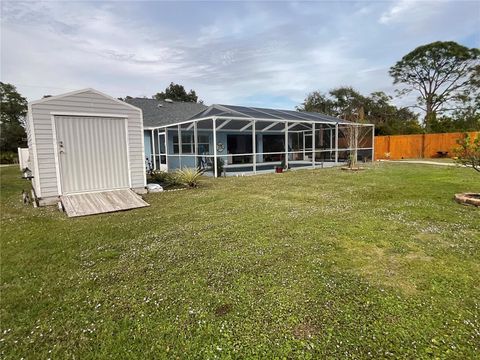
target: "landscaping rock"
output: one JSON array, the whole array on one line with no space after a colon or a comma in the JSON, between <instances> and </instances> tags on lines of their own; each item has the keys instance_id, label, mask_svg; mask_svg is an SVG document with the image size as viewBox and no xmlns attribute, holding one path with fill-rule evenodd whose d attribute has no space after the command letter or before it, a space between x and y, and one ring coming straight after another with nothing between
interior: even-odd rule
<instances>
[{"instance_id":1,"label":"landscaping rock","mask_svg":"<svg viewBox=\"0 0 480 360\"><path fill-rule=\"evenodd\" d=\"M162 186L158 184L154 183L150 183L148 184L147 185L147 189L149 193L163 192L164 190Z\"/></svg>"}]
</instances>

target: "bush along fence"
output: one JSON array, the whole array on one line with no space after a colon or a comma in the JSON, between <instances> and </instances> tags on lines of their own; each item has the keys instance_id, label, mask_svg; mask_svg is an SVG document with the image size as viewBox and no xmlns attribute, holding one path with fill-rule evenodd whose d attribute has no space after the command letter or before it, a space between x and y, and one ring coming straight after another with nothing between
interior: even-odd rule
<instances>
[{"instance_id":1,"label":"bush along fence","mask_svg":"<svg viewBox=\"0 0 480 360\"><path fill-rule=\"evenodd\" d=\"M375 159L390 159L394 160L416 158L426 158L455 157L454 149L458 147L457 140L464 138L465 133L459 132L455 133L420 134L410 135L375 136ZM469 132L471 140L477 136L478 132Z\"/></svg>"}]
</instances>

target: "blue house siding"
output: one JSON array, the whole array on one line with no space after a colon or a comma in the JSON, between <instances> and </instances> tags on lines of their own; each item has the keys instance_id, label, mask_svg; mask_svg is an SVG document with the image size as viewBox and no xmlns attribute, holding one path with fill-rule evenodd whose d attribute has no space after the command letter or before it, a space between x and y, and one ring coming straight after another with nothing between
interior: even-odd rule
<instances>
[{"instance_id":1,"label":"blue house siding","mask_svg":"<svg viewBox=\"0 0 480 360\"><path fill-rule=\"evenodd\" d=\"M179 154L174 154L174 148L173 137L178 134L176 129L169 129L168 132L167 142L168 156L167 160L168 162L168 171L174 171L182 167L196 167L198 163L198 158L196 162L194 154L184 154L180 158ZM222 157L225 163L228 163L227 142L227 135L238 135L238 132L218 131L217 134L217 143L221 143L225 146L222 151L217 151L217 154ZM151 158L152 153L151 134L150 130L144 131L145 147L145 156ZM204 156L208 157L208 155L213 156L213 151L214 147L213 140L213 133L210 131L199 131L197 135L206 135L209 139L209 154ZM256 137L256 153L262 153L263 151L263 134L259 133ZM257 162L259 163L263 161L263 155L257 154ZM193 135L193 131L187 131L183 130L181 134L185 134L189 133ZM267 132L267 134L282 134L278 132ZM291 139L289 139L289 146L291 146Z\"/></svg>"},{"instance_id":2,"label":"blue house siding","mask_svg":"<svg viewBox=\"0 0 480 360\"><path fill-rule=\"evenodd\" d=\"M144 130L144 138L145 156L146 158L151 159L152 153L152 147L151 134L151 130Z\"/></svg>"},{"instance_id":3,"label":"blue house siding","mask_svg":"<svg viewBox=\"0 0 480 360\"><path fill-rule=\"evenodd\" d=\"M174 143L173 139L178 133L175 128L170 128L167 132L167 153L168 151L167 163L168 171L174 171L182 167L197 167L202 155L204 156L213 162L213 152L214 148L212 131L199 130L198 135L208 136L209 150L209 154L204 155L199 153L196 160L194 154L184 154L181 156L174 154ZM263 154L264 148L263 143L265 135L282 135L285 133L278 131L268 131L264 133L257 133L256 137L257 169L269 168L275 165L263 163ZM239 135L239 131L223 131L221 130L217 132L217 144L221 142L224 146L222 151L217 151L218 156L223 159L226 165L229 159L227 139L228 135ZM144 130L145 156L150 159L152 155L152 137L151 130ZM182 135L187 134L193 134L193 130L187 131L182 129ZM292 143L292 139L289 135L289 148L291 149ZM158 149L156 149L157 161L157 168L159 167L158 160ZM293 160L293 155L289 154L289 159ZM250 135L247 131L244 135Z\"/></svg>"},{"instance_id":4,"label":"blue house siding","mask_svg":"<svg viewBox=\"0 0 480 360\"><path fill-rule=\"evenodd\" d=\"M194 154L183 154L180 158L179 154L174 154L174 146L173 137L178 134L176 130L168 130L167 144L168 152L168 159L167 157L168 165L168 171L174 171L182 167L197 167ZM205 132L199 131L197 135L207 135L209 138L209 145L210 155L213 155L213 132ZM193 134L193 131L187 131L183 130L181 134ZM221 141L218 136L219 135L217 132L217 142ZM224 152L226 153L226 148ZM186 155L191 155L187 157ZM226 136L225 139L226 142Z\"/></svg>"}]
</instances>

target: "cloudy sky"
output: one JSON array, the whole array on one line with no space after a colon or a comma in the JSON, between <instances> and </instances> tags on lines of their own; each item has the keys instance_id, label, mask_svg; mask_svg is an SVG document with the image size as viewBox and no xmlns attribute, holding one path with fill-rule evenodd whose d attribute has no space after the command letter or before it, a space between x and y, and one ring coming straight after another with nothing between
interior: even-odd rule
<instances>
[{"instance_id":1,"label":"cloudy sky","mask_svg":"<svg viewBox=\"0 0 480 360\"><path fill-rule=\"evenodd\" d=\"M387 69L408 52L420 45L439 40L453 40L469 47L480 47L480 1L410 1L277 2L156 2L152 1L90 2L16 2L1 1L1 81L12 83L31 101L47 94L56 94L87 87L92 87L116 97L131 96L149 96L163 89L172 81L194 89L207 104L219 103L286 108L295 108L311 90L326 91L334 86L350 85L366 94L380 90L393 94L393 88Z\"/></svg>"}]
</instances>

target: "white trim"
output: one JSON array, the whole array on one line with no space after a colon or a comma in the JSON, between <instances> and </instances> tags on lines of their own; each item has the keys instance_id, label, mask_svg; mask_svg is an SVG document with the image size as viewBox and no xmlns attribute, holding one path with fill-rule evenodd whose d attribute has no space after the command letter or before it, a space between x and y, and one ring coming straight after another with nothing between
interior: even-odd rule
<instances>
[{"instance_id":1,"label":"white trim","mask_svg":"<svg viewBox=\"0 0 480 360\"><path fill-rule=\"evenodd\" d=\"M256 120L253 120L252 123L252 142L253 158L252 156L253 164L253 171L255 175L257 173L256 166L257 162L256 145ZM263 144L263 138L262 140L262 146Z\"/></svg>"},{"instance_id":2,"label":"white trim","mask_svg":"<svg viewBox=\"0 0 480 360\"><path fill-rule=\"evenodd\" d=\"M372 124L372 164L375 160L375 136L374 134L375 126L376 125Z\"/></svg>"},{"instance_id":3,"label":"white trim","mask_svg":"<svg viewBox=\"0 0 480 360\"><path fill-rule=\"evenodd\" d=\"M145 153L145 146L144 142L145 134L142 127L141 135L142 149L142 158L143 162L141 163L145 164L145 158L146 160ZM145 167L143 164L142 170L143 168L143 173L144 187L146 187L146 174ZM140 124L143 128L143 112L140 108Z\"/></svg>"},{"instance_id":4,"label":"white trim","mask_svg":"<svg viewBox=\"0 0 480 360\"><path fill-rule=\"evenodd\" d=\"M91 113L79 112L59 111L53 111L49 113L51 114L49 115L62 116L71 116L92 117L100 117L119 118L127 118L130 116L121 114L100 113Z\"/></svg>"},{"instance_id":5,"label":"white trim","mask_svg":"<svg viewBox=\"0 0 480 360\"><path fill-rule=\"evenodd\" d=\"M183 152L182 145L183 147L182 138L182 132L181 127L179 124L177 127L178 145L178 154L181 156L183 153ZM180 169L182 169L182 159L180 156L179 160ZM172 144L173 142L173 137L172 139Z\"/></svg>"},{"instance_id":6,"label":"white trim","mask_svg":"<svg viewBox=\"0 0 480 360\"><path fill-rule=\"evenodd\" d=\"M187 131L191 130L191 129L194 125L195 123L194 122L188 126L185 130Z\"/></svg>"},{"instance_id":7,"label":"white trim","mask_svg":"<svg viewBox=\"0 0 480 360\"><path fill-rule=\"evenodd\" d=\"M312 124L312 166L315 170L316 156L316 142L315 140L316 136L315 131L316 133L316 128L315 124Z\"/></svg>"},{"instance_id":8,"label":"white trim","mask_svg":"<svg viewBox=\"0 0 480 360\"><path fill-rule=\"evenodd\" d=\"M54 157L56 174L57 179L57 189L58 195L63 195L60 166L60 162L58 150L58 142L56 130L55 115L51 115L52 134L53 140Z\"/></svg>"},{"instance_id":9,"label":"white trim","mask_svg":"<svg viewBox=\"0 0 480 360\"><path fill-rule=\"evenodd\" d=\"M285 155L285 150L280 152L257 152L256 155ZM176 157L174 158L183 157L191 157L191 158L195 157L194 153L189 153L187 154L181 154L183 155L176 154L168 155L171 157ZM237 156L252 156L254 153L231 153L227 156L239 157ZM317 149L316 152L323 153L333 153L335 149L323 149L321 150ZM296 150L294 151L288 151L288 154L303 154L303 150ZM212 158L215 156L212 154L207 154L203 155L197 155L204 157ZM339 151L353 150L355 148L339 148ZM373 148L359 148L356 150L370 150ZM312 148L308 148L306 151L311 152ZM218 157L225 157L226 155L218 155ZM307 161L311 164L311 159ZM299 160L291 160L294 161L301 161ZM303 160L306 161L308 160Z\"/></svg>"},{"instance_id":10,"label":"white trim","mask_svg":"<svg viewBox=\"0 0 480 360\"><path fill-rule=\"evenodd\" d=\"M298 125L299 124L295 123L289 126L286 125L284 129L282 130L281 131L281 132L285 132L294 127ZM287 124L291 121L288 121L284 124Z\"/></svg>"},{"instance_id":11,"label":"white trim","mask_svg":"<svg viewBox=\"0 0 480 360\"><path fill-rule=\"evenodd\" d=\"M335 127L335 164L338 164L338 136L339 134L338 123Z\"/></svg>"},{"instance_id":12,"label":"white trim","mask_svg":"<svg viewBox=\"0 0 480 360\"><path fill-rule=\"evenodd\" d=\"M155 138L154 131L156 131L152 129L151 132L151 142L152 152L153 170L156 170L156 161L155 144Z\"/></svg>"},{"instance_id":13,"label":"white trim","mask_svg":"<svg viewBox=\"0 0 480 360\"><path fill-rule=\"evenodd\" d=\"M82 89L49 97L29 102L29 104L33 105L34 104L40 104L48 102L53 100L57 100L62 98L79 94L87 92L92 92L98 95L100 95L120 104L128 107L135 110L140 111L141 111L141 109L125 102L112 97L106 94L92 88L84 88L86 89Z\"/></svg>"},{"instance_id":14,"label":"white trim","mask_svg":"<svg viewBox=\"0 0 480 360\"><path fill-rule=\"evenodd\" d=\"M221 129L233 120L229 119L227 120L226 120L216 128L217 131Z\"/></svg>"},{"instance_id":15,"label":"white trim","mask_svg":"<svg viewBox=\"0 0 480 360\"><path fill-rule=\"evenodd\" d=\"M125 127L126 135L125 133L126 145L127 165L128 175L129 187L132 188L131 166L130 162L130 158L129 139L128 122L128 118L125 118Z\"/></svg>"},{"instance_id":16,"label":"white trim","mask_svg":"<svg viewBox=\"0 0 480 360\"><path fill-rule=\"evenodd\" d=\"M285 165L288 169L288 131L289 127L288 122L285 122L284 137L285 158Z\"/></svg>"},{"instance_id":17,"label":"white trim","mask_svg":"<svg viewBox=\"0 0 480 360\"><path fill-rule=\"evenodd\" d=\"M330 121L325 121L317 120L319 121L305 120L300 120L274 119L264 118L244 117L214 116L218 120L229 120L250 121L254 120L258 121L267 122L279 122L283 123L285 122L301 124L303 123L308 124L314 123L319 124L324 124L334 126L338 124L345 126L370 126L373 124L365 124L349 122L343 122L340 118L338 122ZM196 122L210 120L214 117L213 116L205 117L196 119L188 120L176 123L155 127L155 129L159 129L181 125L192 122Z\"/></svg>"},{"instance_id":18,"label":"white trim","mask_svg":"<svg viewBox=\"0 0 480 360\"><path fill-rule=\"evenodd\" d=\"M35 125L33 119L33 114L31 104L28 104L27 109L28 109L27 120L29 123L29 129L31 141L33 160L34 170L34 177L33 179L35 186L34 186L37 197L42 198L42 191L41 187L39 170L38 157L36 142L35 129Z\"/></svg>"},{"instance_id":19,"label":"white trim","mask_svg":"<svg viewBox=\"0 0 480 360\"><path fill-rule=\"evenodd\" d=\"M165 156L166 162L165 160L166 166L166 170L167 172L169 168L169 164L168 160L169 156L168 151L168 129L166 128L164 132L165 136L164 140L165 142ZM173 137L172 139L172 148L173 146Z\"/></svg>"},{"instance_id":20,"label":"white trim","mask_svg":"<svg viewBox=\"0 0 480 360\"><path fill-rule=\"evenodd\" d=\"M194 163L194 168L197 168L198 160L198 134L197 123L195 122L193 123L194 127L194 152L195 156Z\"/></svg>"},{"instance_id":21,"label":"white trim","mask_svg":"<svg viewBox=\"0 0 480 360\"><path fill-rule=\"evenodd\" d=\"M216 124L216 117L213 117L212 121L213 137L213 141L214 159L214 177L216 178L218 177L217 160L217 151Z\"/></svg>"},{"instance_id":22,"label":"white trim","mask_svg":"<svg viewBox=\"0 0 480 360\"><path fill-rule=\"evenodd\" d=\"M281 122L277 121L275 122L274 122L271 124L260 130L262 132L264 132L272 128L280 123Z\"/></svg>"},{"instance_id":23,"label":"white trim","mask_svg":"<svg viewBox=\"0 0 480 360\"><path fill-rule=\"evenodd\" d=\"M253 123L252 120L248 120L251 122L240 129L240 132L243 132L244 131L251 126L252 126Z\"/></svg>"}]
</instances>

